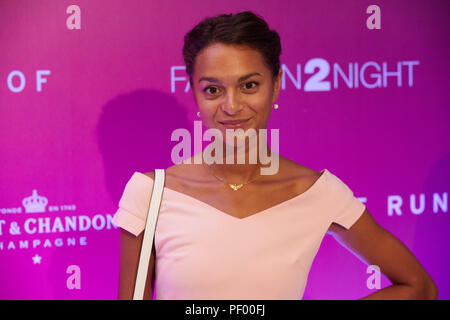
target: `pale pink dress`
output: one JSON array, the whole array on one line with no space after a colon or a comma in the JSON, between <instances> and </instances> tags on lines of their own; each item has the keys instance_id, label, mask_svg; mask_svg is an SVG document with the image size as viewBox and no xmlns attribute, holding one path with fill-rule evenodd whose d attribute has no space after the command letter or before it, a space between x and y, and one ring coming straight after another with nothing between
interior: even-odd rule
<instances>
[{"instance_id":1,"label":"pale pink dress","mask_svg":"<svg viewBox=\"0 0 450 320\"><path fill-rule=\"evenodd\" d=\"M155 234L156 263L155 268L155 283L156 299L301 299L303 295L311 265L323 239L332 222L338 223L348 230L365 211L365 205L354 196L352 190L336 176L324 168L321 177L305 192L281 203L243 219L233 217L197 199L166 187L164 189ZM153 179L139 172L135 172L126 185L118 209L113 218L114 223L137 236L143 231L153 184Z\"/></svg>"}]
</instances>

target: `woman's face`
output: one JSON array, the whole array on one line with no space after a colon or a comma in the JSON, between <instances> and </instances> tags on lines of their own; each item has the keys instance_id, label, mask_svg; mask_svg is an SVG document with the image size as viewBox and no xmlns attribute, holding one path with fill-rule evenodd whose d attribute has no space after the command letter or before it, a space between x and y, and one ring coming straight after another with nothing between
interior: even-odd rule
<instances>
[{"instance_id":1,"label":"woman's face","mask_svg":"<svg viewBox=\"0 0 450 320\"><path fill-rule=\"evenodd\" d=\"M258 129L265 129L272 107L279 94L281 78L281 68L277 78L273 82L271 70L264 64L262 55L258 51L247 46L242 46L217 43L204 48L197 56L192 77L194 97L199 108L202 121L207 128L219 128L224 138L227 128L233 129L240 128L245 129L254 128L258 135ZM232 122L246 120L234 126Z\"/></svg>"}]
</instances>

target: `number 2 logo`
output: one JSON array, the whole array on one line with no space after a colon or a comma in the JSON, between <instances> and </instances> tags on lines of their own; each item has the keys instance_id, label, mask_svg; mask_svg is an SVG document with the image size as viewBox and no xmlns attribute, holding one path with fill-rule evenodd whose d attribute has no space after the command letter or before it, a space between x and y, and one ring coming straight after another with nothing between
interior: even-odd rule
<instances>
[{"instance_id":1,"label":"number 2 logo","mask_svg":"<svg viewBox=\"0 0 450 320\"><path fill-rule=\"evenodd\" d=\"M306 63L304 71L307 74L313 74L309 79L305 82L304 91L330 91L331 86L330 81L323 80L328 76L330 71L330 67L329 63L325 60L321 58L313 58ZM318 72L314 74L315 68L319 68Z\"/></svg>"}]
</instances>

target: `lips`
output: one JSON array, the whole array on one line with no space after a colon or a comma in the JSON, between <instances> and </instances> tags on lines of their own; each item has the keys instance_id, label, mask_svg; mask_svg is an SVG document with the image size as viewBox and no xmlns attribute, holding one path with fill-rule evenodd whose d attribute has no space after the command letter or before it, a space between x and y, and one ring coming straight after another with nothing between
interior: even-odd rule
<instances>
[{"instance_id":1,"label":"lips","mask_svg":"<svg viewBox=\"0 0 450 320\"><path fill-rule=\"evenodd\" d=\"M228 128L238 128L243 126L251 119L249 118L245 119L241 119L227 120L217 121L225 127Z\"/></svg>"}]
</instances>

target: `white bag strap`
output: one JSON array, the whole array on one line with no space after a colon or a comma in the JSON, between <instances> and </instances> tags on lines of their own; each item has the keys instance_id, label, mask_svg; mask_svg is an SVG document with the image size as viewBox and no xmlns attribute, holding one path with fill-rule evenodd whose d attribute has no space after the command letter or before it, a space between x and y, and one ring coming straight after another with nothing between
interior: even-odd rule
<instances>
[{"instance_id":1,"label":"white bag strap","mask_svg":"<svg viewBox=\"0 0 450 320\"><path fill-rule=\"evenodd\" d=\"M146 224L143 238L138 267L134 292L133 300L143 300L145 287L152 248L157 218L159 211L163 188L164 188L165 174L164 169L155 169L155 181L154 183L146 221Z\"/></svg>"}]
</instances>

